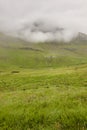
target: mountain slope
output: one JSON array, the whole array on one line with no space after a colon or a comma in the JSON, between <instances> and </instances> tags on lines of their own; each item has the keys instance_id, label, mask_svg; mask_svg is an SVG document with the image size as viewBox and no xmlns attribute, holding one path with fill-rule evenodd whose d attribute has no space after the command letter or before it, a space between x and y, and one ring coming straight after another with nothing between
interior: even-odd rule
<instances>
[{"instance_id":1,"label":"mountain slope","mask_svg":"<svg viewBox=\"0 0 87 130\"><path fill-rule=\"evenodd\" d=\"M87 43L87 34L79 32L72 40L73 42L78 43L83 43L81 44L86 43Z\"/></svg>"},{"instance_id":2,"label":"mountain slope","mask_svg":"<svg viewBox=\"0 0 87 130\"><path fill-rule=\"evenodd\" d=\"M76 43L75 39L74 41L69 43L59 42L51 42L39 43L35 44L27 42L23 40L9 36L2 34L0 34L0 66L1 70L4 69L8 69L13 68L11 69L22 68L40 68L53 67L53 68L76 65L83 64L87 64L87 43L83 44L82 40L81 42L80 40L80 44L76 44Z\"/></svg>"}]
</instances>

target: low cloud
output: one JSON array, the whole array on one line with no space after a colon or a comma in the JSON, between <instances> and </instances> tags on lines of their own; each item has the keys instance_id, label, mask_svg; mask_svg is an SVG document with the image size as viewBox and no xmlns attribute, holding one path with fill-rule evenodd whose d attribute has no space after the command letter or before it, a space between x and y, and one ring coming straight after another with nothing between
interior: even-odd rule
<instances>
[{"instance_id":1,"label":"low cloud","mask_svg":"<svg viewBox=\"0 0 87 130\"><path fill-rule=\"evenodd\" d=\"M87 1L79 0L74 1L70 0L27 0L0 0L0 30L7 33L20 37L29 41L35 41L33 42L42 41L59 40L63 40L68 41L78 32L82 32L87 33L87 9L86 4L87 6Z\"/></svg>"},{"instance_id":2,"label":"low cloud","mask_svg":"<svg viewBox=\"0 0 87 130\"><path fill-rule=\"evenodd\" d=\"M39 42L52 41L70 41L73 37L75 34L76 33L68 29L66 29L57 25L55 25L46 21L42 20L43 21L39 20L34 22L28 23L25 24L25 22L20 29L16 30L15 35L16 33L16 36L20 37L28 41L34 42L38 42L39 40Z\"/></svg>"}]
</instances>

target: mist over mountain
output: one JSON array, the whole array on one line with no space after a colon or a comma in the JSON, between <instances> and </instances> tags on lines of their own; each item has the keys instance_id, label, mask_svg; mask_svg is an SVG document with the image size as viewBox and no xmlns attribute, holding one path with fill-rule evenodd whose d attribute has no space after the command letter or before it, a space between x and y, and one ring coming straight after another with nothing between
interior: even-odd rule
<instances>
[{"instance_id":1,"label":"mist over mountain","mask_svg":"<svg viewBox=\"0 0 87 130\"><path fill-rule=\"evenodd\" d=\"M15 30L8 31L7 34L18 37L19 38L23 39L30 42L42 42L57 41L61 41L68 42L74 37L78 34L77 33L63 27L61 27L55 24L55 25L51 23L40 20L36 20L38 21L30 22L26 22L21 25L21 27Z\"/></svg>"},{"instance_id":2,"label":"mist over mountain","mask_svg":"<svg viewBox=\"0 0 87 130\"><path fill-rule=\"evenodd\" d=\"M87 34L80 32L75 33L65 29L61 27L54 26L48 25L50 24L45 24L42 22L35 22L31 24L24 24L23 27L15 31L9 32L1 32L0 35L0 41L8 42L10 41L11 43L11 41L15 43L15 42L19 41L23 42L22 41L34 43L43 42L66 42L64 43L73 42L87 42Z\"/></svg>"},{"instance_id":3,"label":"mist over mountain","mask_svg":"<svg viewBox=\"0 0 87 130\"><path fill-rule=\"evenodd\" d=\"M79 32L87 33L87 5L87 1L79 0L74 1L70 0L46 0L36 0L38 1L32 0L0 0L0 30L5 33L15 36L19 37L25 40L35 42L56 41L61 41L61 40L65 41L69 41Z\"/></svg>"},{"instance_id":4,"label":"mist over mountain","mask_svg":"<svg viewBox=\"0 0 87 130\"><path fill-rule=\"evenodd\" d=\"M74 41L81 42L87 42L87 34L80 32L79 31L75 37L74 36L72 40Z\"/></svg>"}]
</instances>

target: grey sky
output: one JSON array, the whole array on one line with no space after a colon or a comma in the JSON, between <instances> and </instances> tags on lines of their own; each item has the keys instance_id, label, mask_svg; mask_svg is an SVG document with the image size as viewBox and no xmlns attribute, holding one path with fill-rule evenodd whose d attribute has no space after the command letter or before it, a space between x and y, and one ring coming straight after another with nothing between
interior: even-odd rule
<instances>
[{"instance_id":1,"label":"grey sky","mask_svg":"<svg viewBox=\"0 0 87 130\"><path fill-rule=\"evenodd\" d=\"M87 33L87 0L0 0L0 29L3 30L16 30L22 28L23 25L27 23L31 23L35 21L40 20L47 22L48 24L58 26L69 29L69 30L74 31L74 32L79 31Z\"/></svg>"}]
</instances>

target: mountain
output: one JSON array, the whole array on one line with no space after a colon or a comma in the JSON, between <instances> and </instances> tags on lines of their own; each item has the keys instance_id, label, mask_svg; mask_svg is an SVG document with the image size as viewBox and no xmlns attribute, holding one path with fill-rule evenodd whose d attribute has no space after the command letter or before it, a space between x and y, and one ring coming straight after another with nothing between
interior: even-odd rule
<instances>
[{"instance_id":1,"label":"mountain","mask_svg":"<svg viewBox=\"0 0 87 130\"><path fill-rule=\"evenodd\" d=\"M4 69L12 68L39 68L54 67L52 68L63 66L69 66L83 64L87 64L87 44L82 44L84 43L83 41L85 40L85 43L87 43L86 40L86 35L81 35L81 32L79 36L80 37L75 37L73 41L67 43L65 42L59 42L55 41L49 42L44 42L34 43L28 42L16 37L12 37L8 35L6 35L2 33L0 33L0 67L1 71L4 67ZM77 43L79 44L76 44Z\"/></svg>"},{"instance_id":2,"label":"mountain","mask_svg":"<svg viewBox=\"0 0 87 130\"><path fill-rule=\"evenodd\" d=\"M7 35L9 34L0 33L0 49L3 49L1 48L6 49L7 49L8 52L10 48L11 49L15 49L26 50L43 51L41 50L35 45L30 42L28 42L25 40L15 36Z\"/></svg>"},{"instance_id":3,"label":"mountain","mask_svg":"<svg viewBox=\"0 0 87 130\"><path fill-rule=\"evenodd\" d=\"M86 42L87 42L87 34L80 32L79 31L75 37L73 37L72 41L74 42L78 42L76 43L81 42L79 43L83 42L81 43Z\"/></svg>"},{"instance_id":4,"label":"mountain","mask_svg":"<svg viewBox=\"0 0 87 130\"><path fill-rule=\"evenodd\" d=\"M0 45L5 46L3 45L10 46L8 45L12 46L10 45L14 46L17 45L18 47L21 43L21 45L29 45L34 46L34 43L29 41L28 41L22 37L22 36L24 32L24 31L28 30L29 26L27 24L23 29L18 32L20 32L19 35L14 36L9 34L10 35L0 32ZM62 36L64 29L62 28L56 28L58 27L54 28L49 29L51 28L45 28L43 24L41 23L35 23L34 23L32 28L31 26L31 32L35 32L38 33L38 31L42 31L44 33L50 32L55 34L57 32L61 34ZM72 44L77 43L82 43L87 42L87 34L80 32L79 31L75 37L74 35L72 39L71 37L71 40L67 42L66 43L74 43ZM59 40L59 42L56 38L56 40L51 39L46 41L44 42L44 41L41 43L49 43L53 44L55 43L59 44L64 43L66 42L64 40L64 39ZM37 44L40 43L42 42L37 42Z\"/></svg>"}]
</instances>

